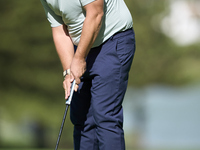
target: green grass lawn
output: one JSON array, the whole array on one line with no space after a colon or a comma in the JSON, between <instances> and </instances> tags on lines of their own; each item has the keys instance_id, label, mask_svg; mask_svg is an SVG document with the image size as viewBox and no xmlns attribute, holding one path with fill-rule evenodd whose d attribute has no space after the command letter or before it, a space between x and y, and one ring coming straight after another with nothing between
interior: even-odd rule
<instances>
[{"instance_id":1,"label":"green grass lawn","mask_svg":"<svg viewBox=\"0 0 200 150\"><path fill-rule=\"evenodd\" d=\"M34 149L24 148L18 149L20 148L15 149L5 148L0 148L0 150L54 150L54 148L50 149ZM74 150L72 149L59 149L58 147L58 150Z\"/></svg>"},{"instance_id":2,"label":"green grass lawn","mask_svg":"<svg viewBox=\"0 0 200 150\"><path fill-rule=\"evenodd\" d=\"M129 150L200 150L200 149L126 149ZM26 148L18 149L20 148L15 149L11 149L7 148L9 149L5 148L3 148L1 149L0 147L0 150L54 150L54 148L50 149L32 149ZM59 149L58 147L58 150L74 150L72 149Z\"/></svg>"},{"instance_id":3,"label":"green grass lawn","mask_svg":"<svg viewBox=\"0 0 200 150\"><path fill-rule=\"evenodd\" d=\"M0 148L0 150L54 150L56 148L48 149L36 149L22 148L16 148L18 149L12 148L14 149L6 148ZM74 150L72 149L59 149L58 147L58 150Z\"/></svg>"}]
</instances>

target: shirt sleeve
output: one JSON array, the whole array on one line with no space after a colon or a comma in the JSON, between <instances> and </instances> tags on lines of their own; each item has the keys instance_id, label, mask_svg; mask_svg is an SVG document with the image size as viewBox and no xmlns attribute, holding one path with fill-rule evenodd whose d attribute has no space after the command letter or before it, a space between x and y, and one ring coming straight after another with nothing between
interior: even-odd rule
<instances>
[{"instance_id":1,"label":"shirt sleeve","mask_svg":"<svg viewBox=\"0 0 200 150\"><path fill-rule=\"evenodd\" d=\"M83 6L84 6L96 0L80 0L80 1L82 5Z\"/></svg>"},{"instance_id":2,"label":"shirt sleeve","mask_svg":"<svg viewBox=\"0 0 200 150\"><path fill-rule=\"evenodd\" d=\"M47 16L47 19L50 23L51 27L56 27L61 25L64 24L64 23L61 16L55 14L55 13L48 5L46 1L47 0L40 0L44 8L46 16Z\"/></svg>"}]
</instances>

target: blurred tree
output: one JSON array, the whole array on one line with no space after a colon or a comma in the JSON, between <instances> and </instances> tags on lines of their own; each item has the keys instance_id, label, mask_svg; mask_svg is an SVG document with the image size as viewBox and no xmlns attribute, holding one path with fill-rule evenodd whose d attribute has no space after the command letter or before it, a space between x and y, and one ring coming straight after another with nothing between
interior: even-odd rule
<instances>
[{"instance_id":1,"label":"blurred tree","mask_svg":"<svg viewBox=\"0 0 200 150\"><path fill-rule=\"evenodd\" d=\"M25 3L21 0L17 1L12 0L6 1L1 1L1 22L0 26L1 34L0 57L1 63L0 62L1 72L0 76L1 78L1 87L5 88L9 88L13 87L21 88L30 92L35 90L40 93L41 89L43 92L41 93L48 92L44 94L47 96L51 96L51 90L53 90L59 86L59 82L56 81L60 79L56 72L60 71L60 63L57 57L52 41L50 28L45 18L43 9L40 3L30 0Z\"/></svg>"},{"instance_id":2,"label":"blurred tree","mask_svg":"<svg viewBox=\"0 0 200 150\"><path fill-rule=\"evenodd\" d=\"M132 14L134 23L134 27L136 34L136 52L135 57L131 71L130 76L129 85L139 86L143 86L149 84L153 84L155 83L162 84L181 85L199 81L200 72L200 68L198 64L200 63L200 50L199 52L200 46L199 44L191 46L185 47L180 47L176 45L160 31L160 22L162 18L158 18L157 15L161 16L169 12L168 5L169 5L169 1L142 0L138 1L125 0Z\"/></svg>"}]
</instances>

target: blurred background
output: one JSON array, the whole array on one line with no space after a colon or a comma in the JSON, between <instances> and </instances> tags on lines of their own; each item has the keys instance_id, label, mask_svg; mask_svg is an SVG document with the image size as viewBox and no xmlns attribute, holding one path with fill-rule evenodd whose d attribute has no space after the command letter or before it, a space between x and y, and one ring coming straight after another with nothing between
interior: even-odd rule
<instances>
[{"instance_id":1,"label":"blurred background","mask_svg":"<svg viewBox=\"0 0 200 150\"><path fill-rule=\"evenodd\" d=\"M200 0L194 0L125 0L132 14L136 36L136 53L130 73L130 78L128 88L124 102L124 127L126 138L127 150L142 149L169 150L192 150L200 149L200 39ZM63 78L61 65L53 44L50 25L47 20L42 6L39 0L0 0L0 110L0 149L8 148L12 149L31 148L46 148L53 149L55 146L59 130L65 107L64 92L62 85ZM60 148L73 149L73 128L69 120L69 113L68 115L60 144Z\"/></svg>"}]
</instances>

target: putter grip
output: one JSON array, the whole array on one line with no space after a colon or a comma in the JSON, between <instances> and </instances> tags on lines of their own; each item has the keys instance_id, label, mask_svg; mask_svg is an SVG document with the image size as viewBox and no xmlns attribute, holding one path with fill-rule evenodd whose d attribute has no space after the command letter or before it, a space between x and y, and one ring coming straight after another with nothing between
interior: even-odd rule
<instances>
[{"instance_id":1,"label":"putter grip","mask_svg":"<svg viewBox=\"0 0 200 150\"><path fill-rule=\"evenodd\" d=\"M68 98L65 103L66 105L70 105L71 103L72 98L74 91L75 83L75 79L72 83L70 92L70 96Z\"/></svg>"}]
</instances>

